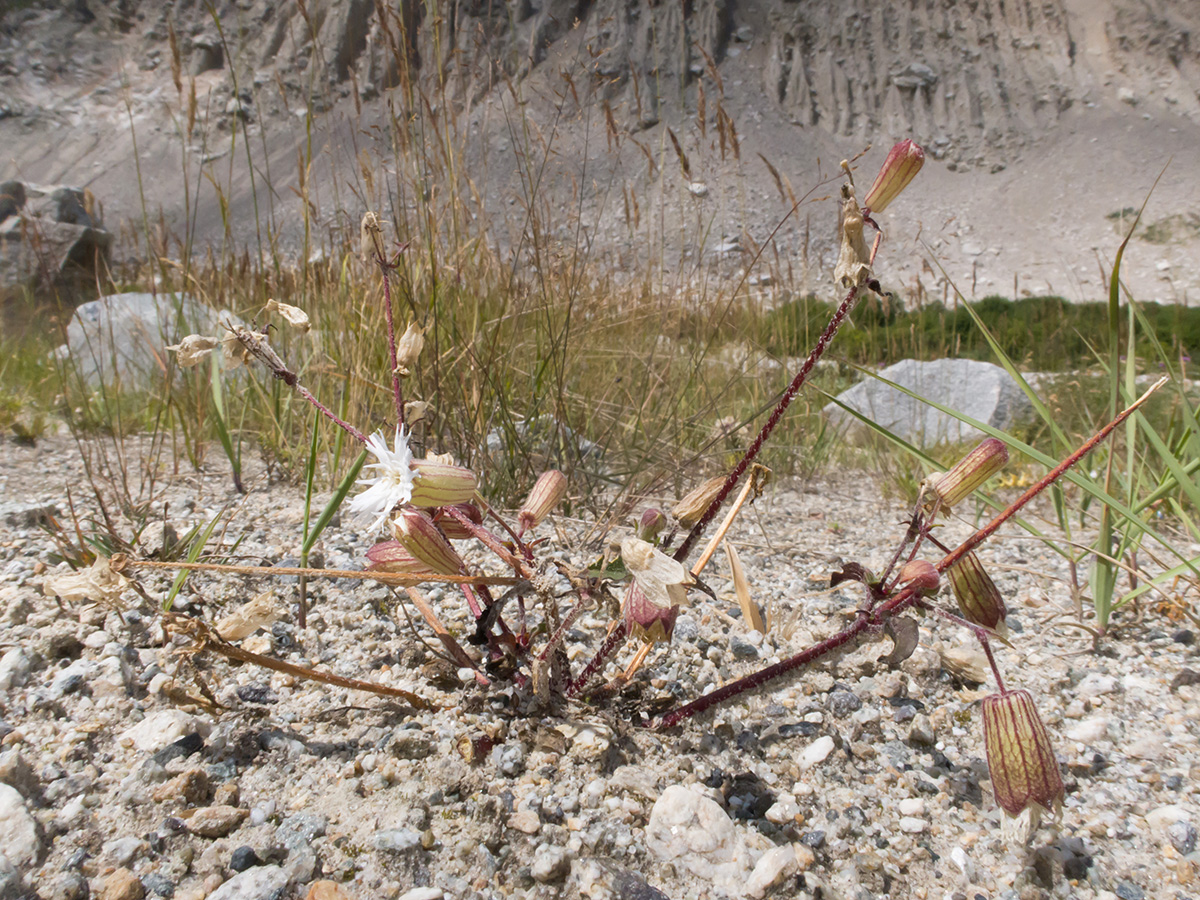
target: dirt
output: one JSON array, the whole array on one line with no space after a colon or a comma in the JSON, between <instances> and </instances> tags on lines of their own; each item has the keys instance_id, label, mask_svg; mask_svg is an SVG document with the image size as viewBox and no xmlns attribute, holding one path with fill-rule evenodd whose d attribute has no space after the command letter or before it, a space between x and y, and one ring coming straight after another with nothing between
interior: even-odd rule
<instances>
[{"instance_id":1,"label":"dirt","mask_svg":"<svg viewBox=\"0 0 1200 900\"><path fill-rule=\"evenodd\" d=\"M24 822L35 838L5 896L63 897L85 882L96 897L138 883L150 897L322 896L312 884L325 879L351 898L756 897L1184 898L1196 893L1200 696L1195 633L1162 602L1118 614L1115 633L1096 644L1076 624L1064 563L1041 542L1007 529L980 553L1008 603L1013 645L996 648L1008 687L1029 690L1050 734L1067 788L1062 814L1038 828L1004 816L992 796L980 731L979 702L992 691L980 652L958 626L929 616L920 621L920 647L898 667L887 662L891 641L870 642L839 661L784 678L664 732L647 727L654 715L791 654L844 626L861 598L854 586L828 591L829 574L851 560L882 570L906 513L863 474L772 486L732 533L757 602L771 622L765 637L746 627L723 560L707 576L715 598L694 591L670 644L657 645L632 680L613 695L547 703L505 676L486 688L441 659L432 636L386 588L344 580L310 581L308 628L294 623L298 586L287 578L194 573L174 604L174 613L215 623L252 598L272 590L282 618L237 642L267 658L411 691L431 709L201 652L162 612L172 573L140 572L139 586L102 605L44 595L60 548L38 523L70 523L67 489L85 535L100 517L74 442L50 437L32 448L0 443L0 679L0 776L13 787L0 844L11 855ZM303 506L294 486L274 483L247 457L248 497L238 497L220 465L172 476L169 455L143 510L182 533L226 510L220 539L243 563L278 564L296 552ZM603 549L580 522L554 518L540 527L541 553L579 567ZM359 568L371 539L345 519L326 534L319 549L328 568ZM570 665L576 673L602 642L612 614L601 608L582 615L568 638ZM471 631L464 602L432 585L423 590L452 632ZM133 536L111 491L105 505L119 534ZM952 543L970 531L966 509L941 535ZM123 447L131 463L149 458L145 442ZM94 464L117 445L103 441L87 447ZM605 676L615 677L633 656L631 644ZM461 543L473 567L495 568Z\"/></svg>"}]
</instances>

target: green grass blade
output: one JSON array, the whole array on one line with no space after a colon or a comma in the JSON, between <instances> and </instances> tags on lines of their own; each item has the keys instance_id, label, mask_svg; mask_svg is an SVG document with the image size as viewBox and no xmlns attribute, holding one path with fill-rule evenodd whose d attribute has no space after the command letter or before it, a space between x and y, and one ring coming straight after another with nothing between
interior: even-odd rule
<instances>
[{"instance_id":1,"label":"green grass blade","mask_svg":"<svg viewBox=\"0 0 1200 900\"><path fill-rule=\"evenodd\" d=\"M352 488L368 456L368 452L364 449L359 455L346 474L337 486L333 495L327 503L306 537L301 551L304 556L308 554Z\"/></svg>"}]
</instances>

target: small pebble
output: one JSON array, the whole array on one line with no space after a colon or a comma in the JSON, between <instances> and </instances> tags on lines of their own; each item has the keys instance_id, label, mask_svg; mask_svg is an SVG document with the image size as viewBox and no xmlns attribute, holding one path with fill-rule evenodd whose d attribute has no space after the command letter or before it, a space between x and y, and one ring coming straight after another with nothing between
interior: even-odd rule
<instances>
[{"instance_id":1,"label":"small pebble","mask_svg":"<svg viewBox=\"0 0 1200 900\"><path fill-rule=\"evenodd\" d=\"M237 872L241 872L253 867L261 865L262 861L257 854L254 849L249 846L244 845L235 849L231 855L229 866L232 871Z\"/></svg>"}]
</instances>

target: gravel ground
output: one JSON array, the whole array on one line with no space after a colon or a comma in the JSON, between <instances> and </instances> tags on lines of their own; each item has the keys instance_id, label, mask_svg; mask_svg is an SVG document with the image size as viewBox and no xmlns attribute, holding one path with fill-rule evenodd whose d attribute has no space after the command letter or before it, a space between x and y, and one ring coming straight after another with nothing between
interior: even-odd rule
<instances>
[{"instance_id":1,"label":"gravel ground","mask_svg":"<svg viewBox=\"0 0 1200 900\"><path fill-rule=\"evenodd\" d=\"M315 582L308 628L299 630L289 616L241 645L283 660L408 689L437 707L420 712L395 699L319 684L214 656L189 656L184 638L165 636L158 608L171 576L155 574L140 580L150 602L127 590L121 610L60 602L42 593L55 546L40 525L49 512L68 522L67 486L79 512L94 515L78 450L68 439L50 438L33 447L0 446L0 897L101 898L610 898L794 897L801 898L1200 898L1197 851L1200 691L1194 634L1162 612L1121 619L1121 632L1094 651L1087 633L1067 625L1070 601L1060 558L1010 529L980 553L1010 604L1014 646L997 653L1010 685L1029 688L1051 733L1068 789L1058 822L1006 824L991 795L977 706L990 687L972 680L983 660L962 631L942 621L921 621L921 647L895 670L885 664L890 641L865 645L839 661L736 701L668 733L640 727L639 719L790 654L847 623L857 595L824 589L840 559L883 568L905 513L863 474L772 486L734 533L756 599L774 618L766 638L743 625L721 553L708 579L719 599L695 592L669 646L657 645L638 675L615 699L543 708L515 689L469 685L411 629L380 585ZM152 508L181 534L225 506L237 507L225 536L251 564L294 563L302 509L296 488L249 471L250 496L240 500L215 462L212 473L160 477ZM295 601L293 578L191 577L175 610L214 621L270 587L281 602ZM557 519L540 527L550 555L578 565L596 558L578 523ZM330 528L321 547L326 567L359 568L368 542L349 528ZM600 644L608 620L598 611L571 632L570 655L576 672ZM427 593L453 629L470 630L454 593L435 588ZM966 523L950 522L946 542L967 534ZM203 682L217 704L197 702Z\"/></svg>"}]
</instances>

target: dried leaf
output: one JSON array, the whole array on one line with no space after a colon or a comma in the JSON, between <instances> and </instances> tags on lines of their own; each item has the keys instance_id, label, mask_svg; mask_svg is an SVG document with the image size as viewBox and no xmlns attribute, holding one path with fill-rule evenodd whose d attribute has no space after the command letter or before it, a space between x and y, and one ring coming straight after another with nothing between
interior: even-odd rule
<instances>
[{"instance_id":1,"label":"dried leaf","mask_svg":"<svg viewBox=\"0 0 1200 900\"><path fill-rule=\"evenodd\" d=\"M187 368L194 367L209 357L213 350L220 345L220 341L214 338L197 334L185 336L178 345L169 345L164 348L176 352L178 364L182 367Z\"/></svg>"},{"instance_id":2,"label":"dried leaf","mask_svg":"<svg viewBox=\"0 0 1200 900\"><path fill-rule=\"evenodd\" d=\"M65 602L91 601L117 607L119 603L120 596L130 585L130 580L113 570L109 557L98 557L89 569L76 572L66 571L61 574L52 574L46 577L43 584L43 592L48 597L56 596Z\"/></svg>"},{"instance_id":3,"label":"dried leaf","mask_svg":"<svg viewBox=\"0 0 1200 900\"><path fill-rule=\"evenodd\" d=\"M225 641L237 641L249 636L261 628L268 628L283 615L283 611L276 602L272 591L266 591L243 605L233 612L220 620L216 625L216 631Z\"/></svg>"},{"instance_id":4,"label":"dried leaf","mask_svg":"<svg viewBox=\"0 0 1200 900\"><path fill-rule=\"evenodd\" d=\"M919 628L915 620L907 617L894 617L886 620L885 630L894 643L893 650L882 660L890 667L897 666L913 654L919 644Z\"/></svg>"}]
</instances>

